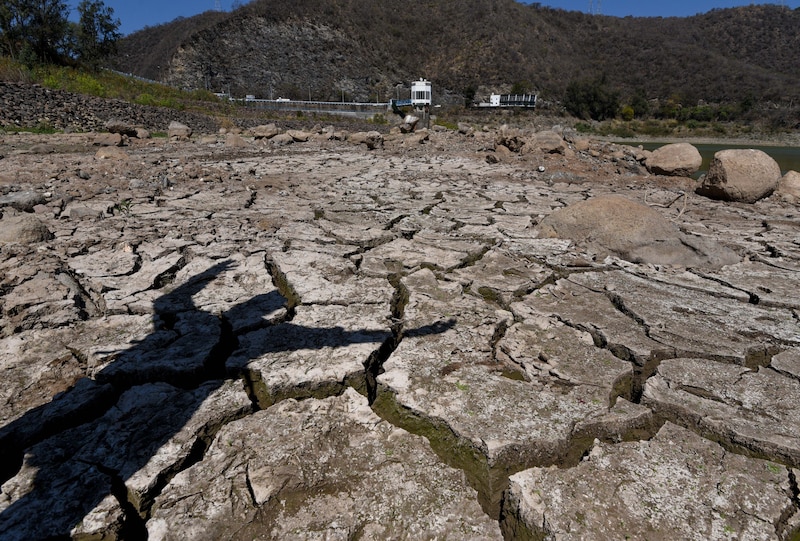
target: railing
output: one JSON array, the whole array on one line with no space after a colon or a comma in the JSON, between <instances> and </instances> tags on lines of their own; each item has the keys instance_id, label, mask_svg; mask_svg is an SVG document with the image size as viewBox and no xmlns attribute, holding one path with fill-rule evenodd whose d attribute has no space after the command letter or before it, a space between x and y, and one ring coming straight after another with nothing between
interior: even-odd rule
<instances>
[{"instance_id":1,"label":"railing","mask_svg":"<svg viewBox=\"0 0 800 541\"><path fill-rule=\"evenodd\" d=\"M336 102L316 101L288 100L280 99L276 100L254 99L242 99L234 101L242 102L245 106L263 109L327 113L336 112L362 113L375 114L387 110L390 103L350 102Z\"/></svg>"}]
</instances>

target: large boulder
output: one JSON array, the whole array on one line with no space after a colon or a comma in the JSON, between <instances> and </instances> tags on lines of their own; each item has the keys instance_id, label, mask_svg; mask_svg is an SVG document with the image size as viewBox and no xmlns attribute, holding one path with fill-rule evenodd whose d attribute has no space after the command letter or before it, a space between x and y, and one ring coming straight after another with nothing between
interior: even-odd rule
<instances>
[{"instance_id":1,"label":"large boulder","mask_svg":"<svg viewBox=\"0 0 800 541\"><path fill-rule=\"evenodd\" d=\"M540 238L557 238L568 239L601 257L611 254L633 262L667 265L688 266L719 266L739 262L738 256L727 248L707 242L700 238L683 235L678 227L652 208L617 195L607 195L579 202L557 211L542 220L537 229Z\"/></svg>"},{"instance_id":2,"label":"large boulder","mask_svg":"<svg viewBox=\"0 0 800 541\"><path fill-rule=\"evenodd\" d=\"M133 125L126 121L118 119L113 119L106 122L105 125L106 130L111 133L132 137L138 137L139 134L136 126Z\"/></svg>"},{"instance_id":3,"label":"large boulder","mask_svg":"<svg viewBox=\"0 0 800 541\"><path fill-rule=\"evenodd\" d=\"M108 147L103 147L98 150L95 155L95 158L99 160L117 160L121 161L128 160L130 157L125 151L118 147L114 146L110 146Z\"/></svg>"},{"instance_id":4,"label":"large boulder","mask_svg":"<svg viewBox=\"0 0 800 541\"><path fill-rule=\"evenodd\" d=\"M410 114L405 116L403 123L400 125L400 129L401 133L409 133L415 131L417 125L420 119L420 118Z\"/></svg>"},{"instance_id":5,"label":"large boulder","mask_svg":"<svg viewBox=\"0 0 800 541\"><path fill-rule=\"evenodd\" d=\"M515 153L520 151L526 143L526 139L522 131L518 129L509 128L508 126L504 125L498 131L495 137L495 147L505 147Z\"/></svg>"},{"instance_id":6,"label":"large boulder","mask_svg":"<svg viewBox=\"0 0 800 541\"><path fill-rule=\"evenodd\" d=\"M795 203L800 202L800 173L794 171L790 171L785 175L783 176L779 182L775 192L776 196L785 201L791 203Z\"/></svg>"},{"instance_id":7,"label":"large boulder","mask_svg":"<svg viewBox=\"0 0 800 541\"><path fill-rule=\"evenodd\" d=\"M296 141L290 134L286 133L280 133L268 139L274 146L284 146L292 144Z\"/></svg>"},{"instance_id":8,"label":"large boulder","mask_svg":"<svg viewBox=\"0 0 800 541\"><path fill-rule=\"evenodd\" d=\"M372 150L383 147L384 139L380 133L376 131L370 131L368 132L358 132L350 134L348 138L349 141L356 144L365 144L368 149Z\"/></svg>"},{"instance_id":9,"label":"large boulder","mask_svg":"<svg viewBox=\"0 0 800 541\"><path fill-rule=\"evenodd\" d=\"M781 177L780 167L775 160L762 151L755 149L731 149L717 152L701 185L697 190L698 194L714 199L726 201L752 203L770 195L776 188Z\"/></svg>"},{"instance_id":10,"label":"large boulder","mask_svg":"<svg viewBox=\"0 0 800 541\"><path fill-rule=\"evenodd\" d=\"M311 138L311 133L301 130L288 130L286 133L296 142L306 142Z\"/></svg>"},{"instance_id":11,"label":"large boulder","mask_svg":"<svg viewBox=\"0 0 800 541\"><path fill-rule=\"evenodd\" d=\"M6 195L0 196L0 208L8 206L13 208L22 212L34 212L34 208L38 205L45 204L47 200L43 193L28 190L26 191L12 192Z\"/></svg>"},{"instance_id":12,"label":"large boulder","mask_svg":"<svg viewBox=\"0 0 800 541\"><path fill-rule=\"evenodd\" d=\"M473 137L475 133L475 129L468 124L463 122L458 122L458 133L466 136Z\"/></svg>"},{"instance_id":13,"label":"large boulder","mask_svg":"<svg viewBox=\"0 0 800 541\"><path fill-rule=\"evenodd\" d=\"M677 143L665 145L653 151L651 155L647 158L645 163L648 170L653 174L671 176L680 176L687 177L691 176L699 170L702 164L702 158L700 152L693 145L686 143Z\"/></svg>"},{"instance_id":14,"label":"large boulder","mask_svg":"<svg viewBox=\"0 0 800 541\"><path fill-rule=\"evenodd\" d=\"M121 134L112 132L113 133L102 133L97 135L94 140L94 145L104 147L123 146L125 139Z\"/></svg>"},{"instance_id":15,"label":"large boulder","mask_svg":"<svg viewBox=\"0 0 800 541\"><path fill-rule=\"evenodd\" d=\"M264 125L260 125L255 127L251 129L252 136L256 139L270 139L280 133L280 131L274 123L272 124Z\"/></svg>"},{"instance_id":16,"label":"large boulder","mask_svg":"<svg viewBox=\"0 0 800 541\"><path fill-rule=\"evenodd\" d=\"M191 128L181 123L176 121L172 121L169 125L168 130L168 135L170 139L181 140L186 140L190 138L193 132Z\"/></svg>"},{"instance_id":17,"label":"large boulder","mask_svg":"<svg viewBox=\"0 0 800 541\"><path fill-rule=\"evenodd\" d=\"M234 133L230 133L226 135L225 146L228 148L247 148L249 145L245 139L239 135Z\"/></svg>"},{"instance_id":18,"label":"large boulder","mask_svg":"<svg viewBox=\"0 0 800 541\"><path fill-rule=\"evenodd\" d=\"M5 217L0 223L0 244L18 243L21 244L32 244L52 239L53 235L45 225L35 217L28 215Z\"/></svg>"},{"instance_id":19,"label":"large boulder","mask_svg":"<svg viewBox=\"0 0 800 541\"><path fill-rule=\"evenodd\" d=\"M565 154L568 148L566 143L562 137L554 131L546 130L537 133L527 140L524 147L520 150L524 154L530 152L540 152L554 154Z\"/></svg>"}]
</instances>

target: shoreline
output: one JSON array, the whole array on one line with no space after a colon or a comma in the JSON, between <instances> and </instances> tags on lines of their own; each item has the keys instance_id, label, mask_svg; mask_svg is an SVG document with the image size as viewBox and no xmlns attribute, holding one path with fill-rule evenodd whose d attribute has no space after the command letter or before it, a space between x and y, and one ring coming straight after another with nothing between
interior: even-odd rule
<instances>
[{"instance_id":1,"label":"shoreline","mask_svg":"<svg viewBox=\"0 0 800 541\"><path fill-rule=\"evenodd\" d=\"M757 146L760 147L777 147L800 148L800 133L796 134L787 134L773 139L765 137L749 138L735 137L731 138L719 137L710 137L706 136L694 137L689 136L683 137L669 136L671 137L662 137L644 136L632 138L627 138L608 136L591 136L591 138L601 141L619 144L629 144L633 146L640 143L662 143L666 144L683 143L726 146L724 145L732 145L739 147Z\"/></svg>"}]
</instances>

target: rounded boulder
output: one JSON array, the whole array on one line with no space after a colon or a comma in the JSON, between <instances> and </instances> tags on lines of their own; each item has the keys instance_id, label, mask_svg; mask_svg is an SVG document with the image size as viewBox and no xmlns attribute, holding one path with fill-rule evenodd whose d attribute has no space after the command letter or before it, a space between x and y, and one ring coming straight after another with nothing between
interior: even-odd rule
<instances>
[{"instance_id":1,"label":"rounded boulder","mask_svg":"<svg viewBox=\"0 0 800 541\"><path fill-rule=\"evenodd\" d=\"M52 239L54 236L42 222L33 216L25 215L13 216L4 218L0 223L0 244L9 244L13 243L26 244L34 244Z\"/></svg>"},{"instance_id":2,"label":"rounded boulder","mask_svg":"<svg viewBox=\"0 0 800 541\"><path fill-rule=\"evenodd\" d=\"M717 152L710 165L709 170L697 192L700 195L719 200L735 202L753 203L772 194L781 178L781 171L777 162L763 151L755 149L730 149Z\"/></svg>"},{"instance_id":3,"label":"rounded boulder","mask_svg":"<svg viewBox=\"0 0 800 541\"><path fill-rule=\"evenodd\" d=\"M653 174L669 176L674 176L689 177L696 173L700 168L702 164L702 158L700 152L693 145L686 143L678 143L665 145L653 151L647 158L645 163L648 170Z\"/></svg>"},{"instance_id":4,"label":"rounded boulder","mask_svg":"<svg viewBox=\"0 0 800 541\"><path fill-rule=\"evenodd\" d=\"M789 171L779 182L775 194L779 198L787 202L792 203L800 202L800 173L793 171Z\"/></svg>"}]
</instances>

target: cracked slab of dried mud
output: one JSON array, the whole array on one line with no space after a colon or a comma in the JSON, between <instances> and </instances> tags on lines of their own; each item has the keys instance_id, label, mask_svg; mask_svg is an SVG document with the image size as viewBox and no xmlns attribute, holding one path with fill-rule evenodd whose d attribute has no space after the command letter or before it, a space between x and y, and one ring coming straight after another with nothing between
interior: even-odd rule
<instances>
[{"instance_id":1,"label":"cracked slab of dried mud","mask_svg":"<svg viewBox=\"0 0 800 541\"><path fill-rule=\"evenodd\" d=\"M389 135L379 150L318 136L283 148L249 138L241 148L227 148L221 135L187 141L133 140L119 159L99 159L90 135L4 135L0 141L0 229L0 533L2 540L57 538L86 539L797 539L800 534L800 424L800 209L773 197L751 205L713 201L686 191L692 180L650 176L634 162L635 152L602 142L562 154L492 154L497 133L433 131L426 141ZM571 239L540 238L537 225L562 207L610 194L638 203L673 201L650 207L673 223L697 253L717 245L732 263L674 266L633 262Z\"/></svg>"}]
</instances>

